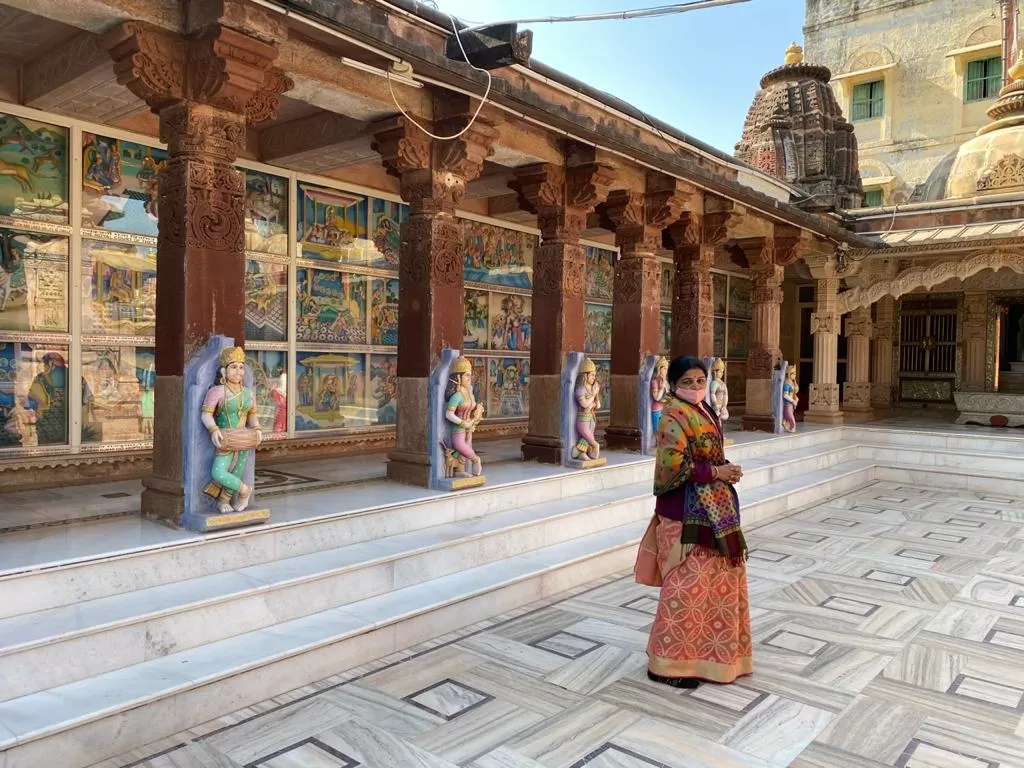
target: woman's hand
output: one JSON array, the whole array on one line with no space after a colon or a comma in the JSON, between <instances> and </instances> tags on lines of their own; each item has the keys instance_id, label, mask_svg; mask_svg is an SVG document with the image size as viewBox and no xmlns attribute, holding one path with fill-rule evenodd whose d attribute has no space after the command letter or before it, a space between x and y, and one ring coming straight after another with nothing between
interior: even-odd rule
<instances>
[{"instance_id":1,"label":"woman's hand","mask_svg":"<svg viewBox=\"0 0 1024 768\"><path fill-rule=\"evenodd\" d=\"M715 467L717 478L733 485L742 478L742 471L740 466L732 464L726 464Z\"/></svg>"}]
</instances>

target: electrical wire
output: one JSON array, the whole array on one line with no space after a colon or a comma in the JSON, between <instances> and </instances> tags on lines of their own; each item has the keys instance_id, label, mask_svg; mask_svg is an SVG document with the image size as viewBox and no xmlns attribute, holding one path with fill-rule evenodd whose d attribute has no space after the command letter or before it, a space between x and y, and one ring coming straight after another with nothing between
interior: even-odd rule
<instances>
[{"instance_id":1,"label":"electrical wire","mask_svg":"<svg viewBox=\"0 0 1024 768\"><path fill-rule=\"evenodd\" d=\"M690 0L690 2L640 9L611 12L565 16L554 16L507 20L498 22L489 22L466 28L464 31L474 31L485 27L518 24L555 23L589 21L614 20L624 20L640 18L650 18L677 14L709 7L722 6L745 2L750 0Z\"/></svg>"},{"instance_id":2,"label":"electrical wire","mask_svg":"<svg viewBox=\"0 0 1024 768\"><path fill-rule=\"evenodd\" d=\"M475 70L482 72L487 76L487 86L478 106L472 117L464 128L457 133L449 136L441 136L433 133L423 126L402 107L394 90L391 76L390 68L385 71L390 94L396 106L405 118L431 138L440 141L449 141L459 138L469 131L479 116L489 96L493 83L493 77L490 71L472 64L465 49L455 17L449 16L456 39L466 63Z\"/></svg>"}]
</instances>

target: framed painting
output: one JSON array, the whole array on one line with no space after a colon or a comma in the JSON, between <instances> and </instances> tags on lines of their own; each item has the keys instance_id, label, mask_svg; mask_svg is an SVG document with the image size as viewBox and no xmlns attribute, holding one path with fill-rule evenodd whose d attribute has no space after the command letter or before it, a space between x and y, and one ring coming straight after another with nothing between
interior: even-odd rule
<instances>
[{"instance_id":1,"label":"framed painting","mask_svg":"<svg viewBox=\"0 0 1024 768\"><path fill-rule=\"evenodd\" d=\"M585 246L586 274L585 294L587 299L599 301L613 301L615 251L589 246Z\"/></svg>"},{"instance_id":2,"label":"framed painting","mask_svg":"<svg viewBox=\"0 0 1024 768\"><path fill-rule=\"evenodd\" d=\"M529 289L532 285L533 257L537 241L536 236L471 220L463 220L464 254L464 277L466 281L514 288Z\"/></svg>"},{"instance_id":3,"label":"framed painting","mask_svg":"<svg viewBox=\"0 0 1024 768\"><path fill-rule=\"evenodd\" d=\"M727 275L716 272L712 274L713 306L714 314L723 316L727 315L728 307L728 277Z\"/></svg>"},{"instance_id":4,"label":"framed painting","mask_svg":"<svg viewBox=\"0 0 1024 768\"><path fill-rule=\"evenodd\" d=\"M597 381L600 385L600 394L601 406L598 412L603 413L609 413L611 409L611 397L610 374L611 362L609 358L603 359L594 359Z\"/></svg>"},{"instance_id":5,"label":"framed painting","mask_svg":"<svg viewBox=\"0 0 1024 768\"><path fill-rule=\"evenodd\" d=\"M363 275L304 267L298 269L297 290L297 336L299 341L309 342L360 345L367 343L367 298L366 294L367 278Z\"/></svg>"},{"instance_id":6,"label":"framed painting","mask_svg":"<svg viewBox=\"0 0 1024 768\"><path fill-rule=\"evenodd\" d=\"M733 359L745 359L748 353L749 321L730 319L728 327L727 357Z\"/></svg>"},{"instance_id":7,"label":"framed painting","mask_svg":"<svg viewBox=\"0 0 1024 768\"><path fill-rule=\"evenodd\" d=\"M370 211L370 230L369 265L375 268L397 270L399 263L401 226L408 218L408 206L405 204L374 198Z\"/></svg>"},{"instance_id":8,"label":"framed painting","mask_svg":"<svg viewBox=\"0 0 1024 768\"><path fill-rule=\"evenodd\" d=\"M370 406L374 411L375 425L393 425L397 423L397 355L390 355L372 354L370 358Z\"/></svg>"},{"instance_id":9,"label":"framed painting","mask_svg":"<svg viewBox=\"0 0 1024 768\"><path fill-rule=\"evenodd\" d=\"M283 177L251 170L245 169L246 196L244 201L246 250L282 256L288 256L288 180Z\"/></svg>"},{"instance_id":10,"label":"framed painting","mask_svg":"<svg viewBox=\"0 0 1024 768\"><path fill-rule=\"evenodd\" d=\"M154 336L156 320L156 270L157 248L149 246L93 240L82 240L83 300L83 333L97 335Z\"/></svg>"},{"instance_id":11,"label":"framed painting","mask_svg":"<svg viewBox=\"0 0 1024 768\"><path fill-rule=\"evenodd\" d=\"M398 279L388 278L370 278L371 288L371 318L370 343L378 346L398 346L398 311L399 283Z\"/></svg>"},{"instance_id":12,"label":"framed painting","mask_svg":"<svg viewBox=\"0 0 1024 768\"><path fill-rule=\"evenodd\" d=\"M35 221L59 224L69 224L68 210L69 186L69 128L7 114L0 113L0 215Z\"/></svg>"},{"instance_id":13,"label":"framed painting","mask_svg":"<svg viewBox=\"0 0 1024 768\"><path fill-rule=\"evenodd\" d=\"M612 307L604 305L585 304L584 352L587 354L602 355L609 355L611 351L612 319Z\"/></svg>"},{"instance_id":14,"label":"framed painting","mask_svg":"<svg viewBox=\"0 0 1024 768\"><path fill-rule=\"evenodd\" d=\"M83 193L81 221L83 227L155 237L158 233L158 176L169 160L166 151L138 143L85 132L82 136L83 145L82 160L82 179Z\"/></svg>"},{"instance_id":15,"label":"framed painting","mask_svg":"<svg viewBox=\"0 0 1024 768\"><path fill-rule=\"evenodd\" d=\"M284 265L249 259L246 263L245 285L246 293L245 318L245 331L247 339L256 341L283 342L287 341L288 308L288 268Z\"/></svg>"},{"instance_id":16,"label":"framed painting","mask_svg":"<svg viewBox=\"0 0 1024 768\"><path fill-rule=\"evenodd\" d=\"M68 443L68 347L16 342L0 342L0 447L34 448L40 446L63 445Z\"/></svg>"},{"instance_id":17,"label":"framed painting","mask_svg":"<svg viewBox=\"0 0 1024 768\"><path fill-rule=\"evenodd\" d=\"M729 316L744 319L749 319L752 317L751 294L751 282L746 279L733 276L730 276L729 283Z\"/></svg>"},{"instance_id":18,"label":"framed painting","mask_svg":"<svg viewBox=\"0 0 1024 768\"><path fill-rule=\"evenodd\" d=\"M296 431L358 427L376 423L376 409L367 408L366 397L366 354L353 353L298 352L296 366L298 401L296 408Z\"/></svg>"},{"instance_id":19,"label":"framed painting","mask_svg":"<svg viewBox=\"0 0 1024 768\"><path fill-rule=\"evenodd\" d=\"M82 417L81 438L83 443L114 443L153 439L155 372L155 348L149 347L82 346Z\"/></svg>"},{"instance_id":20,"label":"framed painting","mask_svg":"<svg viewBox=\"0 0 1024 768\"><path fill-rule=\"evenodd\" d=\"M741 404L746 402L747 365L746 360L728 361L726 376L730 403Z\"/></svg>"},{"instance_id":21,"label":"framed painting","mask_svg":"<svg viewBox=\"0 0 1024 768\"><path fill-rule=\"evenodd\" d=\"M464 294L464 327L463 350L487 349L490 343L489 324L489 296L487 292L469 289L465 289Z\"/></svg>"},{"instance_id":22,"label":"framed painting","mask_svg":"<svg viewBox=\"0 0 1024 768\"><path fill-rule=\"evenodd\" d=\"M723 317L715 317L713 329L713 356L725 358L726 354L726 334L727 320Z\"/></svg>"},{"instance_id":23,"label":"framed painting","mask_svg":"<svg viewBox=\"0 0 1024 768\"><path fill-rule=\"evenodd\" d=\"M532 324L532 299L527 296L496 293L491 293L489 299L491 349L514 351L529 351L531 342Z\"/></svg>"},{"instance_id":24,"label":"framed painting","mask_svg":"<svg viewBox=\"0 0 1024 768\"><path fill-rule=\"evenodd\" d=\"M673 263L661 262L660 267L659 299L662 306L670 308L672 306L675 270Z\"/></svg>"},{"instance_id":25,"label":"framed painting","mask_svg":"<svg viewBox=\"0 0 1024 768\"><path fill-rule=\"evenodd\" d=\"M35 331L68 332L68 270L69 240L64 237L43 235L4 228L0 228L0 331Z\"/></svg>"},{"instance_id":26,"label":"framed painting","mask_svg":"<svg viewBox=\"0 0 1024 768\"><path fill-rule=\"evenodd\" d=\"M368 245L367 234L368 201L365 196L301 182L297 185L297 234L301 257L307 259L350 264L366 264Z\"/></svg>"},{"instance_id":27,"label":"framed painting","mask_svg":"<svg viewBox=\"0 0 1024 768\"><path fill-rule=\"evenodd\" d=\"M253 389L255 394L260 425L263 432L267 434L285 434L288 428L287 419L287 352L282 350L247 350L246 361L253 373Z\"/></svg>"},{"instance_id":28,"label":"framed painting","mask_svg":"<svg viewBox=\"0 0 1024 768\"><path fill-rule=\"evenodd\" d=\"M488 358L487 377L488 397L487 416L491 418L520 418L528 416L529 405L528 394L529 360L524 358Z\"/></svg>"},{"instance_id":29,"label":"framed painting","mask_svg":"<svg viewBox=\"0 0 1024 768\"><path fill-rule=\"evenodd\" d=\"M668 355L671 349L672 341L672 312L660 312L660 345L660 354L664 355Z\"/></svg>"}]
</instances>

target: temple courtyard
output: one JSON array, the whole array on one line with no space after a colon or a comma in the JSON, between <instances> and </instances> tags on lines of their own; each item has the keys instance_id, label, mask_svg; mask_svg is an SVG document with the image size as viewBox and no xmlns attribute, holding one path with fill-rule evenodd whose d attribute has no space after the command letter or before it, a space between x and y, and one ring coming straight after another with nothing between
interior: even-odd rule
<instances>
[{"instance_id":1,"label":"temple courtyard","mask_svg":"<svg viewBox=\"0 0 1024 768\"><path fill-rule=\"evenodd\" d=\"M677 692L645 679L645 644L658 592L632 583L630 567L651 511L651 457L610 450L606 467L584 471L521 462L514 440L481 443L488 485L453 495L387 481L380 457L262 466L258 481L272 521L254 528L197 534L138 517L137 480L0 495L0 767L349 768L495 768L797 766L820 768L1010 768L1024 765L1024 442L1016 430L958 426L941 419L894 417L858 425L804 426L795 436L731 431L730 458L745 467L739 495L752 549L749 564L756 673L734 685Z\"/></svg>"},{"instance_id":2,"label":"temple courtyard","mask_svg":"<svg viewBox=\"0 0 1024 768\"><path fill-rule=\"evenodd\" d=\"M358 765L376 768L696 768L794 766L802 768L1007 768L1024 765L1024 498L993 492L942 489L880 480L794 515L760 526L752 533L749 572L756 674L730 686L703 685L695 691L678 691L647 681L645 647L657 591L636 585L626 572L593 582L220 717L101 764L96 768L351 768Z\"/></svg>"}]
</instances>

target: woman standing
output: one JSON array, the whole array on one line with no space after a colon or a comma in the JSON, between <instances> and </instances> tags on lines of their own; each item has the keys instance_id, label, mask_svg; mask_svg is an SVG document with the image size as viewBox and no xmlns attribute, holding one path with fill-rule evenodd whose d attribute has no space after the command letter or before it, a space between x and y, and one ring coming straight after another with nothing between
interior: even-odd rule
<instances>
[{"instance_id":1,"label":"woman standing","mask_svg":"<svg viewBox=\"0 0 1024 768\"><path fill-rule=\"evenodd\" d=\"M741 468L725 461L721 424L705 402L708 372L702 360L689 356L674 359L667 370L670 389L657 437L654 491L656 498L655 515L640 547L636 568L637 582L662 588L648 647L649 679L680 688L696 688L702 680L726 684L753 671L750 621L745 565L747 549L741 528L737 494L733 486L742 476Z\"/></svg>"}]
</instances>

